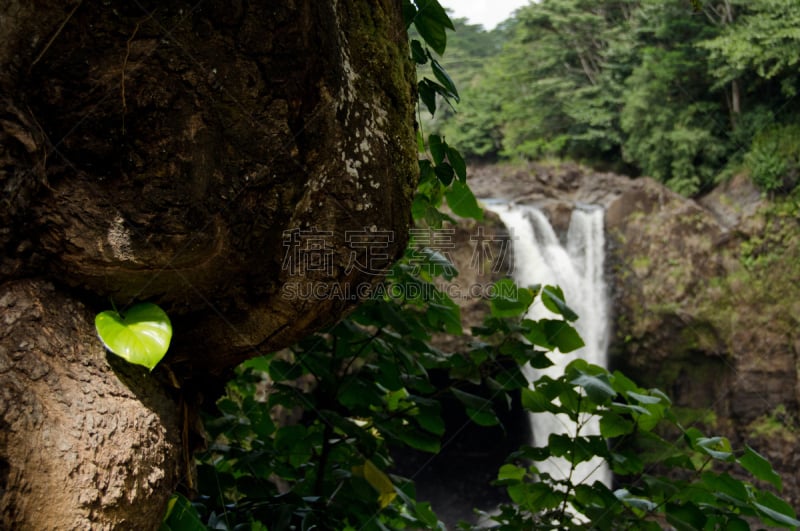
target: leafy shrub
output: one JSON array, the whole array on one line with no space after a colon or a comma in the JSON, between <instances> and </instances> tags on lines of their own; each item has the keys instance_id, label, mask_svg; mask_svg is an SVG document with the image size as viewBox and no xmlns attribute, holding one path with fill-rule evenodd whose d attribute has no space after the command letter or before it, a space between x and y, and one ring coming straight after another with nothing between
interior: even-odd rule
<instances>
[{"instance_id":1,"label":"leafy shrub","mask_svg":"<svg viewBox=\"0 0 800 531\"><path fill-rule=\"evenodd\" d=\"M745 157L745 163L755 184L764 191L771 192L787 193L796 187L800 178L800 125L792 124L790 125L773 125L764 129L760 134L756 135L749 151Z\"/></svg>"},{"instance_id":2,"label":"leafy shrub","mask_svg":"<svg viewBox=\"0 0 800 531\"><path fill-rule=\"evenodd\" d=\"M580 433L553 436L545 448L521 447L499 471L497 483L506 487L511 502L485 518L485 527L511 530L537 528L657 529L663 520L680 529L744 529L748 516L776 526L800 526L792 509L776 495L714 468L715 463L737 466L780 491L781 481L767 461L750 447L736 453L724 437L704 437L696 428L681 426L671 411L669 399L660 391L642 389L621 374L577 360L559 377L529 381L521 367L545 368L553 364L554 351L571 352L584 344L571 324L577 318L556 286L515 287L509 279L497 282L484 325L471 330L473 342L462 351L446 354L431 344L433 333L462 334L459 306L436 287L435 277L452 278L456 270L443 256L431 250L409 249L384 282L386 287L336 326L301 341L286 352L255 358L239 367L216 411L205 419L210 446L198 459L198 494L192 503L179 494L170 503L162 530L407 529L444 529L428 503L417 501L413 481L393 474L392 447L407 447L438 454L444 430L440 401L447 396L462 404L469 419L480 427L499 424L493 401L521 394L523 406L532 413L563 414L582 427L590 417L599 417L600 435ZM416 222L438 228L446 218L438 209L446 199L454 214L479 219L482 212L467 185L464 159L438 135L428 136L427 156L420 161L421 179L412 210ZM445 28L453 26L436 0L404 1L404 11L428 45L441 54L446 44ZM613 491L602 483L580 484L568 473L563 480L541 472L536 464L556 456L572 466L599 458L606 461L623 486ZM448 74L434 67L435 78L420 81L420 96L433 115L437 97L458 98ZM523 317L534 302L544 305L560 318L535 321ZM435 60L420 42L412 42L412 55L419 64ZM679 479L652 475L653 463L683 471ZM666 422L681 435L673 442L655 429ZM433 371L447 373L446 385L433 385ZM478 383L492 399L472 391Z\"/></svg>"}]
</instances>

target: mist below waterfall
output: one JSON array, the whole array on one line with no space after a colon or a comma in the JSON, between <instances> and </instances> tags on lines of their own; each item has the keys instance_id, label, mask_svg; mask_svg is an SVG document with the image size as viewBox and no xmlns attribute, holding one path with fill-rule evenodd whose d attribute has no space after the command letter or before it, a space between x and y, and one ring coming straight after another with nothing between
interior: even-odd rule
<instances>
[{"instance_id":1,"label":"mist below waterfall","mask_svg":"<svg viewBox=\"0 0 800 531\"><path fill-rule=\"evenodd\" d=\"M513 279L521 286L540 284L558 285L563 289L567 304L580 316L574 324L587 346L565 355L557 351L551 355L554 365L545 369L524 368L532 382L544 374L557 379L571 361L580 357L593 364L606 367L609 325L608 320L609 311L604 273L604 211L598 207L583 207L574 209L563 245L545 215L535 207L503 204L485 205L499 215L511 234L514 259ZM551 433L575 434L576 425L565 416L546 413L530 414L534 446L546 446ZM601 481L610 486L611 473L603 460L598 458L578 465L572 475L573 483ZM537 463L540 472L546 472L556 479L567 478L571 467L564 459L551 459L545 463ZM526 315L529 319L556 318L537 298ZM599 435L599 425L596 419L590 419L580 428L581 435Z\"/></svg>"}]
</instances>

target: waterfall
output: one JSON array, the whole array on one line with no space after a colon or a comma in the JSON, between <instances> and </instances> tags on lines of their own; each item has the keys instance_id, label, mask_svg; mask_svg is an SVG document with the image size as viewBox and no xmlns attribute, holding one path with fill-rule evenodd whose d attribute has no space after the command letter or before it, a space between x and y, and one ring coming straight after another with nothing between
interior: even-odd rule
<instances>
[{"instance_id":1,"label":"waterfall","mask_svg":"<svg viewBox=\"0 0 800 531\"><path fill-rule=\"evenodd\" d=\"M546 375L555 378L561 375L567 364L577 357L582 357L591 363L605 367L607 363L608 326L608 304L603 271L604 259L604 246L603 209L598 207L579 207L573 211L566 239L566 245L562 244L545 215L534 207L494 204L485 206L499 215L511 234L514 259L513 279L521 286L536 284L558 285L563 289L567 304L580 316L574 324L587 346L568 354L555 352L551 357L555 365L545 369L524 368L533 383L539 376ZM534 446L546 446L550 433L569 433L574 435L576 427L566 416L546 413L530 414ZM600 481L610 486L611 474L603 459L597 459L577 465L572 478L574 483ZM547 472L555 479L566 478L570 468L566 461L559 458L536 464L541 472ZM526 316L532 319L551 318L555 316L537 300ZM596 435L600 434L598 420L592 419L581 430L582 435Z\"/></svg>"}]
</instances>

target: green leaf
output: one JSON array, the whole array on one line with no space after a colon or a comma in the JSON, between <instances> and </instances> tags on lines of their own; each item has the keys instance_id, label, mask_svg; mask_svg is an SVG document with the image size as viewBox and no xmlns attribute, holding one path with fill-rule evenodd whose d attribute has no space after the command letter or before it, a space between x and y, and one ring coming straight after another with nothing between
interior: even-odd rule
<instances>
[{"instance_id":1,"label":"green leaf","mask_svg":"<svg viewBox=\"0 0 800 531\"><path fill-rule=\"evenodd\" d=\"M657 396L653 396L645 395L631 391L628 391L627 394L630 397L643 404L656 404L661 403L662 399Z\"/></svg>"},{"instance_id":2,"label":"green leaf","mask_svg":"<svg viewBox=\"0 0 800 531\"><path fill-rule=\"evenodd\" d=\"M429 146L433 159L434 164L438 166L443 162L446 152L447 145L443 141L439 135L431 134L429 137Z\"/></svg>"},{"instance_id":3,"label":"green leaf","mask_svg":"<svg viewBox=\"0 0 800 531\"><path fill-rule=\"evenodd\" d=\"M774 521L784 525L795 527L800 526L800 521L797 520L795 511L787 502L779 498L770 492L763 491L758 493L757 500L754 504L758 511L767 516Z\"/></svg>"},{"instance_id":4,"label":"green leaf","mask_svg":"<svg viewBox=\"0 0 800 531\"><path fill-rule=\"evenodd\" d=\"M450 389L454 396L467 407L478 410L485 409L492 410L492 402L482 397L465 392L454 387Z\"/></svg>"},{"instance_id":5,"label":"green leaf","mask_svg":"<svg viewBox=\"0 0 800 531\"><path fill-rule=\"evenodd\" d=\"M748 492L743 482L732 477L726 473L717 474L712 472L707 472L702 475L702 483L708 486L708 489L716 495L722 494L731 499L738 500L744 502L748 501Z\"/></svg>"},{"instance_id":6,"label":"green leaf","mask_svg":"<svg viewBox=\"0 0 800 531\"><path fill-rule=\"evenodd\" d=\"M602 404L607 400L616 396L616 392L602 375L596 375L582 374L570 382L581 387L585 390L588 397L597 404Z\"/></svg>"},{"instance_id":7,"label":"green leaf","mask_svg":"<svg viewBox=\"0 0 800 531\"><path fill-rule=\"evenodd\" d=\"M557 286L545 286L542 290L541 298L545 307L554 313L561 315L568 321L573 321L578 319L578 315L565 304L563 291Z\"/></svg>"},{"instance_id":8,"label":"green leaf","mask_svg":"<svg viewBox=\"0 0 800 531\"><path fill-rule=\"evenodd\" d=\"M440 436L444 434L445 429L445 425L443 420L438 412L434 412L426 411L427 412L422 412L415 417L415 419L420 426L427 431L435 435Z\"/></svg>"},{"instance_id":9,"label":"green leaf","mask_svg":"<svg viewBox=\"0 0 800 531\"><path fill-rule=\"evenodd\" d=\"M417 13L417 9L415 5L409 0L403 0L402 9L403 17L405 24L407 30L412 23Z\"/></svg>"},{"instance_id":10,"label":"green leaf","mask_svg":"<svg viewBox=\"0 0 800 531\"><path fill-rule=\"evenodd\" d=\"M395 435L406 444L415 449L435 454L439 452L441 448L439 438L414 429L404 428Z\"/></svg>"},{"instance_id":11,"label":"green leaf","mask_svg":"<svg viewBox=\"0 0 800 531\"><path fill-rule=\"evenodd\" d=\"M465 410L469 418L477 425L486 427L498 425L500 421L492 408L475 409L467 407Z\"/></svg>"},{"instance_id":12,"label":"green leaf","mask_svg":"<svg viewBox=\"0 0 800 531\"><path fill-rule=\"evenodd\" d=\"M303 375L303 367L298 363L293 363L285 360L275 359L270 362L268 370L271 379L276 382L283 381L294 380Z\"/></svg>"},{"instance_id":13,"label":"green leaf","mask_svg":"<svg viewBox=\"0 0 800 531\"><path fill-rule=\"evenodd\" d=\"M552 411L555 407L549 399L541 392L527 388L521 388L521 400L524 409L531 412L537 412Z\"/></svg>"},{"instance_id":14,"label":"green leaf","mask_svg":"<svg viewBox=\"0 0 800 531\"><path fill-rule=\"evenodd\" d=\"M108 350L132 363L144 366L151 370L156 366L168 350L172 334L172 326L166 313L157 305L150 303L142 303L132 306L122 317L117 311L105 311L98 314L95 319L95 325L99 337Z\"/></svg>"},{"instance_id":15,"label":"green leaf","mask_svg":"<svg viewBox=\"0 0 800 531\"><path fill-rule=\"evenodd\" d=\"M453 182L451 188L445 191L445 195L448 205L455 214L461 217L475 219L479 221L483 219L483 210L479 205L471 189L464 183L459 180Z\"/></svg>"},{"instance_id":16,"label":"green leaf","mask_svg":"<svg viewBox=\"0 0 800 531\"><path fill-rule=\"evenodd\" d=\"M455 29L446 12L442 7L437 0L416 0L417 12L413 20L413 24L428 45L436 51L440 55L444 53L446 46L446 36L445 29Z\"/></svg>"},{"instance_id":17,"label":"green leaf","mask_svg":"<svg viewBox=\"0 0 800 531\"><path fill-rule=\"evenodd\" d=\"M578 349L586 345L575 329L565 321L544 319L540 321L544 327L545 334L549 343L560 350L561 353L567 353Z\"/></svg>"},{"instance_id":18,"label":"green leaf","mask_svg":"<svg viewBox=\"0 0 800 531\"><path fill-rule=\"evenodd\" d=\"M733 455L732 449L727 438L721 437L710 437L712 438L701 437L695 441L700 450L717 459L727 461L731 459Z\"/></svg>"},{"instance_id":19,"label":"green leaf","mask_svg":"<svg viewBox=\"0 0 800 531\"><path fill-rule=\"evenodd\" d=\"M800 520L798 520L793 516L787 513L785 509L780 511L759 503L754 503L754 505L760 513L772 520L780 525L783 525L792 527L796 527L800 526ZM787 511L791 511L790 507Z\"/></svg>"},{"instance_id":20,"label":"green leaf","mask_svg":"<svg viewBox=\"0 0 800 531\"><path fill-rule=\"evenodd\" d=\"M425 64L428 60L428 56L425 52L421 44L417 39L413 39L410 46L413 60L416 64L421 65Z\"/></svg>"},{"instance_id":21,"label":"green leaf","mask_svg":"<svg viewBox=\"0 0 800 531\"><path fill-rule=\"evenodd\" d=\"M426 106L431 116L435 115L436 107L436 103L437 85L428 79L423 79L418 84L418 92L419 98Z\"/></svg>"},{"instance_id":22,"label":"green leaf","mask_svg":"<svg viewBox=\"0 0 800 531\"><path fill-rule=\"evenodd\" d=\"M492 286L491 292L493 295L490 301L490 310L492 315L496 317L514 317L519 316L526 312L532 302L534 297L533 293L530 289L518 287L511 279L501 279Z\"/></svg>"},{"instance_id":23,"label":"green leaf","mask_svg":"<svg viewBox=\"0 0 800 531\"><path fill-rule=\"evenodd\" d=\"M675 526L677 529L690 531L703 529L706 523L707 519L702 510L697 505L690 503L680 505L672 503L667 503L665 509L668 522Z\"/></svg>"},{"instance_id":24,"label":"green leaf","mask_svg":"<svg viewBox=\"0 0 800 531\"><path fill-rule=\"evenodd\" d=\"M500 468L497 479L501 482L513 483L522 481L526 475L525 469L512 464L503 464Z\"/></svg>"},{"instance_id":25,"label":"green leaf","mask_svg":"<svg viewBox=\"0 0 800 531\"><path fill-rule=\"evenodd\" d=\"M432 58L431 63L432 69L435 77L457 102L460 100L457 89L453 81L439 62Z\"/></svg>"},{"instance_id":26,"label":"green leaf","mask_svg":"<svg viewBox=\"0 0 800 531\"><path fill-rule=\"evenodd\" d=\"M781 478L774 470L769 461L749 446L746 445L745 452L738 460L739 464L747 470L757 478L771 483L778 491L782 491L782 482Z\"/></svg>"},{"instance_id":27,"label":"green leaf","mask_svg":"<svg viewBox=\"0 0 800 531\"><path fill-rule=\"evenodd\" d=\"M650 500L635 496L626 489L619 489L613 493L617 498L634 508L649 512L655 510L659 505Z\"/></svg>"},{"instance_id":28,"label":"green leaf","mask_svg":"<svg viewBox=\"0 0 800 531\"><path fill-rule=\"evenodd\" d=\"M600 419L600 432L603 437L610 438L617 437L632 433L634 429L634 425L633 422L615 413L609 411L604 413Z\"/></svg>"},{"instance_id":29,"label":"green leaf","mask_svg":"<svg viewBox=\"0 0 800 531\"><path fill-rule=\"evenodd\" d=\"M455 174L453 169L448 163L442 162L436 166L434 170L437 177L443 185L448 186L453 180Z\"/></svg>"},{"instance_id":30,"label":"green leaf","mask_svg":"<svg viewBox=\"0 0 800 531\"><path fill-rule=\"evenodd\" d=\"M466 173L466 163L458 150L448 146L447 151L447 157L457 176L462 183L466 183L467 174Z\"/></svg>"},{"instance_id":31,"label":"green leaf","mask_svg":"<svg viewBox=\"0 0 800 531\"><path fill-rule=\"evenodd\" d=\"M517 483L508 486L507 491L512 501L529 511L534 512L538 512L545 509L551 509L556 507L562 502L562 496L550 486L544 483Z\"/></svg>"},{"instance_id":32,"label":"green leaf","mask_svg":"<svg viewBox=\"0 0 800 531\"><path fill-rule=\"evenodd\" d=\"M201 520L198 511L187 498L177 493L172 495L168 503L167 510L159 531L204 531L207 529Z\"/></svg>"},{"instance_id":33,"label":"green leaf","mask_svg":"<svg viewBox=\"0 0 800 531\"><path fill-rule=\"evenodd\" d=\"M288 458L288 462L295 468L305 464L310 460L313 452L312 440L309 436L308 430L302 425L283 426L276 432L275 439L275 449L283 456Z\"/></svg>"}]
</instances>

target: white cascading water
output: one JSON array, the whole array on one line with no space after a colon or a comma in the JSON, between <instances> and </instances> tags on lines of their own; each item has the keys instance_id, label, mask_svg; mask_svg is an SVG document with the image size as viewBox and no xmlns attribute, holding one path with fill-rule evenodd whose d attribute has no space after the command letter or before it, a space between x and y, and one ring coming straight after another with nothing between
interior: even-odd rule
<instances>
[{"instance_id":1,"label":"white cascading water","mask_svg":"<svg viewBox=\"0 0 800 531\"><path fill-rule=\"evenodd\" d=\"M563 290L567 305L577 313L579 318L574 324L587 346L568 354L555 352L551 357L555 364L547 369L526 368L530 381L535 382L539 376L546 375L555 378L561 375L566 365L577 357L582 357L590 363L605 367L607 363L608 325L608 304L603 271L604 263L604 244L603 209L598 207L580 207L573 211L566 239L566 246L562 245L545 215L535 207L503 204L485 205L499 215L511 234L514 259L514 279L519 286L538 284L559 285ZM575 434L576 425L565 416L546 413L530 414L534 446L546 446L550 433ZM598 458L588 462L580 463L572 473L572 483L591 483L598 480L610 486L611 474L605 462ZM536 464L541 472L547 472L555 479L566 478L571 470L566 460L553 458L546 462ZM526 315L531 319L550 318L555 316L537 300ZM600 434L597 419L591 419L581 429L581 435L595 435Z\"/></svg>"}]
</instances>

